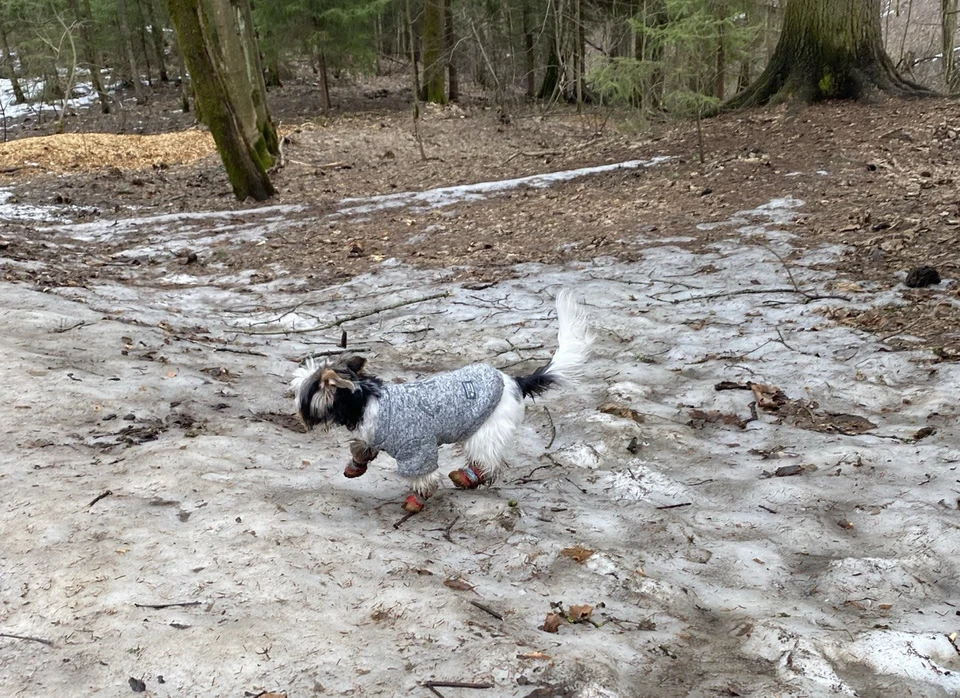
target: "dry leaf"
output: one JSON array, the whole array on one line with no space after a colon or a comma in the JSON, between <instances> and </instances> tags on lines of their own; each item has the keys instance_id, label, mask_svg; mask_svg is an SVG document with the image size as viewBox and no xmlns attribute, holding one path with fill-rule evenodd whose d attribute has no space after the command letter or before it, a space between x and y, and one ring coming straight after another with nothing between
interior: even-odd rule
<instances>
[{"instance_id":1,"label":"dry leaf","mask_svg":"<svg viewBox=\"0 0 960 698\"><path fill-rule=\"evenodd\" d=\"M579 563L582 563L595 553L593 550L586 549L578 545L577 546L569 547L561 550L561 555L565 556L574 560Z\"/></svg>"},{"instance_id":2,"label":"dry leaf","mask_svg":"<svg viewBox=\"0 0 960 698\"><path fill-rule=\"evenodd\" d=\"M777 411L780 406L788 402L788 397L779 389L774 386L755 383L750 382L750 388L753 393L759 407L769 411Z\"/></svg>"},{"instance_id":3,"label":"dry leaf","mask_svg":"<svg viewBox=\"0 0 960 698\"><path fill-rule=\"evenodd\" d=\"M563 621L563 616L557 613L549 613L546 617L545 621L541 629L550 633L557 633L559 628Z\"/></svg>"},{"instance_id":4,"label":"dry leaf","mask_svg":"<svg viewBox=\"0 0 960 698\"><path fill-rule=\"evenodd\" d=\"M880 603L882 604L878 604L878 609L881 610L887 610L891 609L893 604L889 603Z\"/></svg>"},{"instance_id":5,"label":"dry leaf","mask_svg":"<svg viewBox=\"0 0 960 698\"><path fill-rule=\"evenodd\" d=\"M645 420L644 416L635 410L625 406L619 405L611 402L602 404L598 409L600 412L632 420L638 423L643 423Z\"/></svg>"},{"instance_id":6,"label":"dry leaf","mask_svg":"<svg viewBox=\"0 0 960 698\"><path fill-rule=\"evenodd\" d=\"M584 621L589 619L593 610L592 606L586 604L582 605L574 605L569 608L568 615L569 621L575 623Z\"/></svg>"},{"instance_id":7,"label":"dry leaf","mask_svg":"<svg viewBox=\"0 0 960 698\"><path fill-rule=\"evenodd\" d=\"M459 591L471 591L475 588L461 578L448 578L443 581L444 585L452 589Z\"/></svg>"},{"instance_id":8,"label":"dry leaf","mask_svg":"<svg viewBox=\"0 0 960 698\"><path fill-rule=\"evenodd\" d=\"M539 651L529 653L516 655L518 659L541 660L547 660L551 659L551 656Z\"/></svg>"}]
</instances>

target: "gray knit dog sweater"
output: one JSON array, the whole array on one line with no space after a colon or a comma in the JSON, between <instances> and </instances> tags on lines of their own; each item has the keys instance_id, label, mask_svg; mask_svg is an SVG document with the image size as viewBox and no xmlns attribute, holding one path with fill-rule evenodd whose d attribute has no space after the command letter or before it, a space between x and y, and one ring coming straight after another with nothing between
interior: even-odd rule
<instances>
[{"instance_id":1,"label":"gray knit dog sweater","mask_svg":"<svg viewBox=\"0 0 960 698\"><path fill-rule=\"evenodd\" d=\"M438 445L462 441L475 433L496 408L504 389L502 374L495 368L481 364L473 364L454 371L438 374L426 380L400 384L384 384L381 388L378 412L372 447L386 452L397 460L398 474L408 477L422 476L432 472L438 468Z\"/></svg>"}]
</instances>

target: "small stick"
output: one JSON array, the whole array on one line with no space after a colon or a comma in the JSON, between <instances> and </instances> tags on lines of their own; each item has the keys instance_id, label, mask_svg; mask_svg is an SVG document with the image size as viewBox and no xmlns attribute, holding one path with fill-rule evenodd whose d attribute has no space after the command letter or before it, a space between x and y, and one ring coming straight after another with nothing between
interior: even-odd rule
<instances>
[{"instance_id":1,"label":"small stick","mask_svg":"<svg viewBox=\"0 0 960 698\"><path fill-rule=\"evenodd\" d=\"M76 323L65 327L57 328L53 329L51 333L65 333L71 330L76 328L85 326L87 322L82 320Z\"/></svg>"},{"instance_id":2,"label":"small stick","mask_svg":"<svg viewBox=\"0 0 960 698\"><path fill-rule=\"evenodd\" d=\"M836 299L850 301L850 298L846 296L829 294L812 294L792 288L783 288L755 289L751 288L734 291L695 296L669 301L672 304L694 301L707 300L730 297L741 295L766 294L777 294L784 293L797 294L802 296L808 301L826 299Z\"/></svg>"},{"instance_id":3,"label":"small stick","mask_svg":"<svg viewBox=\"0 0 960 698\"><path fill-rule=\"evenodd\" d=\"M432 686L430 685L425 684L425 687L432 693L440 698L446 698L441 693Z\"/></svg>"},{"instance_id":4,"label":"small stick","mask_svg":"<svg viewBox=\"0 0 960 698\"><path fill-rule=\"evenodd\" d=\"M367 317L401 307L415 304L450 296L450 292L441 292L411 300L403 301L346 316L323 324L301 329L286 329L257 331L235 327L231 328L240 333L256 335L275 335L300 334L321 331L337 327L347 322Z\"/></svg>"},{"instance_id":5,"label":"small stick","mask_svg":"<svg viewBox=\"0 0 960 698\"><path fill-rule=\"evenodd\" d=\"M198 601L192 602L184 602L160 604L146 604L134 603L135 607L141 608L160 609L175 607L185 607L201 605L202 602Z\"/></svg>"},{"instance_id":6,"label":"small stick","mask_svg":"<svg viewBox=\"0 0 960 698\"><path fill-rule=\"evenodd\" d=\"M93 506L100 501L108 496L113 494L111 490L106 490L95 498L88 504L88 508Z\"/></svg>"},{"instance_id":7,"label":"small stick","mask_svg":"<svg viewBox=\"0 0 960 698\"><path fill-rule=\"evenodd\" d=\"M41 638L30 636L25 636L7 633L0 633L0 637L36 642L53 647L54 643L51 641Z\"/></svg>"},{"instance_id":8,"label":"small stick","mask_svg":"<svg viewBox=\"0 0 960 698\"><path fill-rule=\"evenodd\" d=\"M777 511L762 504L757 505L762 509L772 514L777 514Z\"/></svg>"},{"instance_id":9,"label":"small stick","mask_svg":"<svg viewBox=\"0 0 960 698\"><path fill-rule=\"evenodd\" d=\"M551 448L556 438L557 432L555 425L549 410L545 405L544 410L549 420L552 432L550 440L546 447L547 451Z\"/></svg>"},{"instance_id":10,"label":"small stick","mask_svg":"<svg viewBox=\"0 0 960 698\"><path fill-rule=\"evenodd\" d=\"M654 507L658 510L664 510L684 507L693 505L691 501L684 503L669 505Z\"/></svg>"},{"instance_id":11,"label":"small stick","mask_svg":"<svg viewBox=\"0 0 960 698\"><path fill-rule=\"evenodd\" d=\"M443 681L428 681L423 684L428 689L445 687L450 688L488 689L493 688L495 684L487 683L475 683L465 682Z\"/></svg>"},{"instance_id":12,"label":"small stick","mask_svg":"<svg viewBox=\"0 0 960 698\"><path fill-rule=\"evenodd\" d=\"M401 528L399 527L418 512L408 512L399 520L392 525L395 530Z\"/></svg>"},{"instance_id":13,"label":"small stick","mask_svg":"<svg viewBox=\"0 0 960 698\"><path fill-rule=\"evenodd\" d=\"M503 616L499 613L493 610L487 606L483 604L476 601L470 600L469 603L479 609L487 613L492 616L498 620L503 621Z\"/></svg>"}]
</instances>

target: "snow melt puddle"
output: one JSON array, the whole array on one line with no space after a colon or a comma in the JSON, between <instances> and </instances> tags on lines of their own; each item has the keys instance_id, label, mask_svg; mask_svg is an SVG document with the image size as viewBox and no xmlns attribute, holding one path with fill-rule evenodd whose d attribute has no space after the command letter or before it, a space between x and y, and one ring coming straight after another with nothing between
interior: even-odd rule
<instances>
[{"instance_id":1,"label":"snow melt puddle","mask_svg":"<svg viewBox=\"0 0 960 698\"><path fill-rule=\"evenodd\" d=\"M339 209L333 216L356 216L384 210L407 207L417 210L441 207L463 202L480 201L493 194L525 186L536 188L545 188L557 183L585 176L612 171L652 167L672 159L668 156L659 156L646 160L634 160L624 162L528 176L511 179L437 188L419 192L406 192L358 198L346 198L341 200Z\"/></svg>"},{"instance_id":2,"label":"snow melt puddle","mask_svg":"<svg viewBox=\"0 0 960 698\"><path fill-rule=\"evenodd\" d=\"M15 200L15 195L10 189L0 189L0 220L9 221L63 221L63 218L53 213L53 209L49 207L40 207L20 203Z\"/></svg>"}]
</instances>

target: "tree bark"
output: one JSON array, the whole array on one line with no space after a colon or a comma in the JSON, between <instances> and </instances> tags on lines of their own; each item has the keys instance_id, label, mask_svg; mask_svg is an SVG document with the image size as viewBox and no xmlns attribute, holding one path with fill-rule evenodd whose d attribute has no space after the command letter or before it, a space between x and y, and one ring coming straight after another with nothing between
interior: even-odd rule
<instances>
[{"instance_id":1,"label":"tree bark","mask_svg":"<svg viewBox=\"0 0 960 698\"><path fill-rule=\"evenodd\" d=\"M154 4L154 0L144 0L146 19L150 25L150 33L156 58L158 62L158 72L161 82L169 82L169 77L166 64L165 51L165 42L163 36L163 27L157 22L157 13Z\"/></svg>"},{"instance_id":2,"label":"tree bark","mask_svg":"<svg viewBox=\"0 0 960 698\"><path fill-rule=\"evenodd\" d=\"M317 65L321 80L321 86L322 106L325 112L332 109L329 87L328 69L323 48L320 48L317 55Z\"/></svg>"},{"instance_id":3,"label":"tree bark","mask_svg":"<svg viewBox=\"0 0 960 698\"><path fill-rule=\"evenodd\" d=\"M130 79L133 85L137 104L144 104L146 101L146 96L140 78L139 70L136 62L131 35L128 15L127 0L119 0L118 4L120 27L122 38L123 48L127 59L130 72Z\"/></svg>"},{"instance_id":4,"label":"tree bark","mask_svg":"<svg viewBox=\"0 0 960 698\"><path fill-rule=\"evenodd\" d=\"M783 28L775 51L763 74L749 87L724 105L725 109L747 107L792 100L811 102L827 99L860 99L877 90L900 96L931 96L936 93L899 76L883 47L881 33L880 0L787 0Z\"/></svg>"},{"instance_id":5,"label":"tree bark","mask_svg":"<svg viewBox=\"0 0 960 698\"><path fill-rule=\"evenodd\" d=\"M960 83L956 70L955 47L955 36L957 24L958 0L941 0L941 49L943 57L943 80L947 91L954 92Z\"/></svg>"},{"instance_id":6,"label":"tree bark","mask_svg":"<svg viewBox=\"0 0 960 698\"><path fill-rule=\"evenodd\" d=\"M725 95L726 71L726 63L725 28L724 21L726 17L726 5L725 0L718 0L716 7L717 35L716 67L715 84L715 95L719 100L723 100Z\"/></svg>"},{"instance_id":7,"label":"tree bark","mask_svg":"<svg viewBox=\"0 0 960 698\"><path fill-rule=\"evenodd\" d=\"M2 17L0 17L0 46L3 52L3 59L12 87L16 104L22 104L26 102L25 96L17 78L15 62L9 47L8 39Z\"/></svg>"},{"instance_id":8,"label":"tree bark","mask_svg":"<svg viewBox=\"0 0 960 698\"><path fill-rule=\"evenodd\" d=\"M70 6L78 26L80 43L84 61L90 75L91 84L98 96L102 113L110 114L110 103L103 84L95 45L91 36L92 15L90 7L89 0L85 0L82 8L77 0L70 0Z\"/></svg>"},{"instance_id":9,"label":"tree bark","mask_svg":"<svg viewBox=\"0 0 960 698\"><path fill-rule=\"evenodd\" d=\"M525 53L525 69L526 97L533 99L536 95L536 76L535 53L535 45L531 15L530 0L524 0L522 8L522 20L524 37Z\"/></svg>"},{"instance_id":10,"label":"tree bark","mask_svg":"<svg viewBox=\"0 0 960 698\"><path fill-rule=\"evenodd\" d=\"M452 0L444 0L444 50L446 61L448 84L448 97L449 101L454 102L459 99L459 83L455 55L456 36L455 38L453 19Z\"/></svg>"},{"instance_id":11,"label":"tree bark","mask_svg":"<svg viewBox=\"0 0 960 698\"><path fill-rule=\"evenodd\" d=\"M243 7L233 14L233 1L245 5L247 0L233 0L229 3L212 2L208 0L167 0L169 15L193 83L198 110L213 136L235 195L241 201L249 196L261 202L276 193L265 171L272 163L267 134L258 129L253 96L258 88L247 73L248 63L245 59L241 65L227 64L227 57L236 60L243 57L241 38L243 27L232 23L244 17ZM276 140L276 134L268 115L264 130L268 129ZM265 99L261 93L260 99L264 101L263 108L266 114ZM218 14L207 14L211 9Z\"/></svg>"},{"instance_id":12,"label":"tree bark","mask_svg":"<svg viewBox=\"0 0 960 698\"><path fill-rule=\"evenodd\" d=\"M423 101L441 104L446 103L443 53L443 35L444 13L443 0L424 0L423 7L422 37L423 49Z\"/></svg>"}]
</instances>

